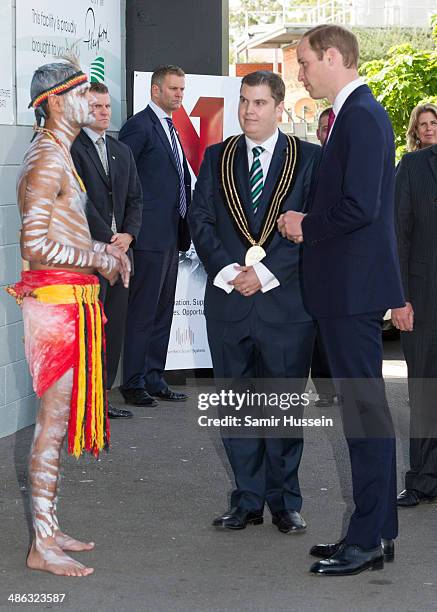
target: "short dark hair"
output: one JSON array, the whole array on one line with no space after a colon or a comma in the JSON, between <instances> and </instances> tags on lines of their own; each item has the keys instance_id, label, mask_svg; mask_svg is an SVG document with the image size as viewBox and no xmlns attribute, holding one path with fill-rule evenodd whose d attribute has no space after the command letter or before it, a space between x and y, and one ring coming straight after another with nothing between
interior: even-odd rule
<instances>
[{"instance_id":1,"label":"short dark hair","mask_svg":"<svg viewBox=\"0 0 437 612\"><path fill-rule=\"evenodd\" d=\"M318 127L320 127L320 123L323 117L328 116L332 109L332 107L327 107L321 112L318 118Z\"/></svg>"},{"instance_id":2,"label":"short dark hair","mask_svg":"<svg viewBox=\"0 0 437 612\"><path fill-rule=\"evenodd\" d=\"M162 65L156 68L153 73L151 79L151 86L156 85L161 86L162 83L166 75L171 74L176 75L180 77L184 77L185 73L182 68L175 65L169 65Z\"/></svg>"},{"instance_id":3,"label":"short dark hair","mask_svg":"<svg viewBox=\"0 0 437 612\"><path fill-rule=\"evenodd\" d=\"M322 24L311 29L304 34L304 38L308 39L311 48L317 55L319 60L321 60L325 51L330 48L334 48L338 50L342 56L344 66L348 68L357 68L359 57L359 45L356 37L351 31L344 27L338 25L328 24Z\"/></svg>"},{"instance_id":4,"label":"short dark hair","mask_svg":"<svg viewBox=\"0 0 437 612\"><path fill-rule=\"evenodd\" d=\"M274 98L276 105L283 101L285 97L285 84L281 77L277 74L270 71L260 70L248 74L244 76L241 83L241 87L244 85L251 87L262 85L268 85L270 89L272 97Z\"/></svg>"},{"instance_id":5,"label":"short dark hair","mask_svg":"<svg viewBox=\"0 0 437 612\"><path fill-rule=\"evenodd\" d=\"M104 83L96 82L91 82L89 91L92 92L99 94L108 94L109 92L108 88Z\"/></svg>"}]
</instances>

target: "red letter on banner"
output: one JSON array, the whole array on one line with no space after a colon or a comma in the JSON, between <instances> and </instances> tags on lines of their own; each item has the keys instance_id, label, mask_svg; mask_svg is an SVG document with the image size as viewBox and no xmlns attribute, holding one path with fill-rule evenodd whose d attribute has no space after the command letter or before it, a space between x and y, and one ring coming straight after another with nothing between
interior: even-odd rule
<instances>
[{"instance_id":1,"label":"red letter on banner","mask_svg":"<svg viewBox=\"0 0 437 612\"><path fill-rule=\"evenodd\" d=\"M210 145L222 142L223 138L224 99L215 97L200 97L190 114L193 117L200 117L200 135L199 137L191 121L184 108L182 107L173 114L174 123L177 130L188 161L194 173L197 177L205 150Z\"/></svg>"}]
</instances>

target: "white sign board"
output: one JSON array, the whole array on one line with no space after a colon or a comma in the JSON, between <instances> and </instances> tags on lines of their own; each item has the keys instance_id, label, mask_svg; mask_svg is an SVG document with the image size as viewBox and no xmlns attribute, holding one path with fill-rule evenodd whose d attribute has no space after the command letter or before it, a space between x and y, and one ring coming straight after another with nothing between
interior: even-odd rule
<instances>
[{"instance_id":1,"label":"white sign board","mask_svg":"<svg viewBox=\"0 0 437 612\"><path fill-rule=\"evenodd\" d=\"M13 49L12 32L12 11L11 0L1 0L0 7L0 108L0 124L13 124L14 120L13 89L13 66L12 53Z\"/></svg>"},{"instance_id":2,"label":"white sign board","mask_svg":"<svg viewBox=\"0 0 437 612\"><path fill-rule=\"evenodd\" d=\"M172 116L181 141L191 170L193 189L206 146L222 141L230 136L241 132L237 116L241 79L233 77L187 75L183 107ZM186 253L180 253L173 322L170 335L166 366L166 370L206 368L212 367L207 338L205 320L203 311L206 273L193 247ZM150 98L150 87L151 73L134 72L134 112L138 112L146 106Z\"/></svg>"},{"instance_id":3,"label":"white sign board","mask_svg":"<svg viewBox=\"0 0 437 612\"><path fill-rule=\"evenodd\" d=\"M30 83L35 69L41 65L58 61L62 61L61 56L73 52L79 59L83 71L87 73L90 79L103 82L108 86L111 95L112 109L112 120L111 129L119 130L121 121L121 37L120 0L75 0L71 2L59 2L59 0L39 0L35 3L28 0L16 0L16 63L17 85L17 123L27 125L34 124L34 112L27 108L30 101Z\"/></svg>"}]
</instances>

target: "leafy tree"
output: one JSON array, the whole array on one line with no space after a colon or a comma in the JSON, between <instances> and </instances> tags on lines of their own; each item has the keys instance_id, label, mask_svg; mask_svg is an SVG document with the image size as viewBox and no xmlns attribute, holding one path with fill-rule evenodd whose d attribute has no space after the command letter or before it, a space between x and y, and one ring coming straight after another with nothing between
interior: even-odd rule
<instances>
[{"instance_id":1,"label":"leafy tree","mask_svg":"<svg viewBox=\"0 0 437 612\"><path fill-rule=\"evenodd\" d=\"M418 50L407 44L392 47L388 53L386 59L373 60L362 65L360 70L377 99L386 109L390 117L394 130L398 158L405 152L405 136L412 109L418 104L427 101L437 102L437 53L435 49L431 51Z\"/></svg>"},{"instance_id":2,"label":"leafy tree","mask_svg":"<svg viewBox=\"0 0 437 612\"><path fill-rule=\"evenodd\" d=\"M414 49L433 50L434 46L432 34L428 28L410 28L388 27L386 28L353 28L353 31L357 37L360 49L360 63L364 63L370 61L380 59L385 59L392 46L409 43Z\"/></svg>"}]
</instances>

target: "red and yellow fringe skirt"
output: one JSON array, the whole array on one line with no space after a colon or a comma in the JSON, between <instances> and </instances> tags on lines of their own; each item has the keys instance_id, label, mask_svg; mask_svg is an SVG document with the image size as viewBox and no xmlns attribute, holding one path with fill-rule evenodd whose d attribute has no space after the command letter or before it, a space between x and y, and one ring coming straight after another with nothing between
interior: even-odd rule
<instances>
[{"instance_id":1,"label":"red and yellow fringe skirt","mask_svg":"<svg viewBox=\"0 0 437 612\"><path fill-rule=\"evenodd\" d=\"M35 393L40 397L72 367L73 380L68 427L68 452L78 458L84 450L98 457L99 451L109 446L110 436L105 379L105 344L104 325L106 321L99 298L99 283L96 276L74 273L62 270L23 271L21 281L6 290L22 305L25 336L25 352L32 376Z\"/></svg>"}]
</instances>

